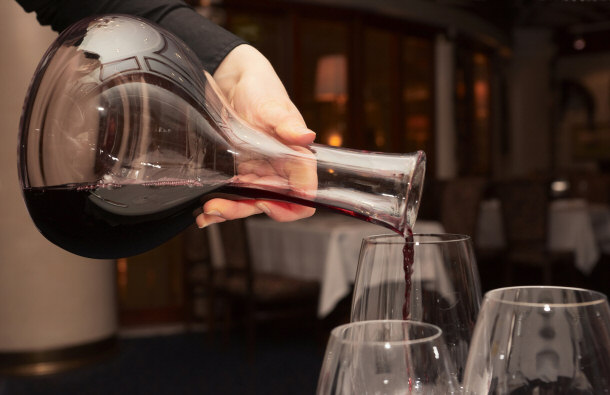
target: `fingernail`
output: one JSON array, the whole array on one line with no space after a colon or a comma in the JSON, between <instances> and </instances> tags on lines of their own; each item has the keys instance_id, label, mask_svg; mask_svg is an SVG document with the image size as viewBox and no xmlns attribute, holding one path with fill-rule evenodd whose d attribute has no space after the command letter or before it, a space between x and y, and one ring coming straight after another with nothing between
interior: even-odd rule
<instances>
[{"instance_id":1,"label":"fingernail","mask_svg":"<svg viewBox=\"0 0 610 395\"><path fill-rule=\"evenodd\" d=\"M305 127L300 127L295 130L298 134L303 135L315 135L315 132Z\"/></svg>"},{"instance_id":2,"label":"fingernail","mask_svg":"<svg viewBox=\"0 0 610 395\"><path fill-rule=\"evenodd\" d=\"M209 215L219 217L221 216L221 213L217 210L211 210L209 211L208 211L203 212L207 215Z\"/></svg>"},{"instance_id":3,"label":"fingernail","mask_svg":"<svg viewBox=\"0 0 610 395\"><path fill-rule=\"evenodd\" d=\"M263 203L259 202L255 203L255 206L266 214L268 215L272 212L271 211L267 205Z\"/></svg>"},{"instance_id":4,"label":"fingernail","mask_svg":"<svg viewBox=\"0 0 610 395\"><path fill-rule=\"evenodd\" d=\"M221 217L213 216L206 219L204 219L202 223L197 222L198 229L202 229L212 224L216 223L220 223L226 221L226 219Z\"/></svg>"}]
</instances>

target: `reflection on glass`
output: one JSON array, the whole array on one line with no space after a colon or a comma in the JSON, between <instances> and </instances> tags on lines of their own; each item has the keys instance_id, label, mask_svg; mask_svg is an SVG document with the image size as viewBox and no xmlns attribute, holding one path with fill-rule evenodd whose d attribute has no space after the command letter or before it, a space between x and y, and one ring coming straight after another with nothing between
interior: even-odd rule
<instances>
[{"instance_id":1,"label":"reflection on glass","mask_svg":"<svg viewBox=\"0 0 610 395\"><path fill-rule=\"evenodd\" d=\"M332 330L328 343L318 383L317 395L394 394L407 394L446 395L459 393L459 389L451 373L453 370L440 327L420 322L394 320L375 320L352 323L340 326Z\"/></svg>"},{"instance_id":2,"label":"reflection on glass","mask_svg":"<svg viewBox=\"0 0 610 395\"><path fill-rule=\"evenodd\" d=\"M610 393L610 309L606 296L600 293L583 289L556 287L530 286L495 289L486 294L476 325L467 362L464 384L465 394L603 394Z\"/></svg>"}]
</instances>

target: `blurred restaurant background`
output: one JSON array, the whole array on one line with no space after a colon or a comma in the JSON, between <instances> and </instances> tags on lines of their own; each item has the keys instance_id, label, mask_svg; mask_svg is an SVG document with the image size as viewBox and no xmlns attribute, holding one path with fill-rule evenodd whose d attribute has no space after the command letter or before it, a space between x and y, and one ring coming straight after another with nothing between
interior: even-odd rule
<instances>
[{"instance_id":1,"label":"blurred restaurant background","mask_svg":"<svg viewBox=\"0 0 610 395\"><path fill-rule=\"evenodd\" d=\"M309 127L317 133L317 143L364 150L403 153L423 149L428 157L426 181L418 220L439 224L445 232L470 234L474 241L483 290L516 284L551 284L591 288L608 293L610 288L610 48L610 3L601 1L523 0L192 0L198 11L251 43L270 60ZM0 191L2 216L0 241L0 394L4 394L2 377L57 374L101 358L117 359L123 339L189 332L205 340L211 331L229 335L214 337L214 342L244 341L245 360L261 353L263 333L255 323L257 308L279 295L288 296L289 310L306 334L316 333L314 343L320 345L329 328L348 319L350 294L343 295L322 317L319 310L320 284L314 275L294 279L258 271L252 262L274 253L275 244L249 240L253 225L240 220L204 231L190 229L151 252L114 261L96 261L74 256L50 244L35 228L22 201L16 166L17 134L22 105L34 68L56 35L13 1L0 2L1 88L0 108L3 133ZM246 268L243 284L221 289L213 280L220 261L227 265L233 258L243 263L235 270ZM311 364L316 377L323 349ZM316 247L302 246L292 251L299 256ZM256 294L262 281L267 295ZM315 217L337 215L320 211Z\"/></svg>"}]
</instances>

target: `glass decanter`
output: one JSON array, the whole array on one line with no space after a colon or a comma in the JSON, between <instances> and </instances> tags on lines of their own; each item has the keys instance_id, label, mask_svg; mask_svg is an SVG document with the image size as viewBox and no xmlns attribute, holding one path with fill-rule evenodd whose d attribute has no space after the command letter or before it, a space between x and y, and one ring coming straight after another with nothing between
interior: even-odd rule
<instances>
[{"instance_id":1,"label":"glass decanter","mask_svg":"<svg viewBox=\"0 0 610 395\"><path fill-rule=\"evenodd\" d=\"M110 15L80 21L64 31L50 47L35 73L26 99L20 128L19 175L27 208L37 227L48 240L73 253L94 258L113 258L129 256L149 250L174 236L193 222L203 203L212 197L276 199L315 207L326 207L403 233L415 222L424 179L425 155L422 151L409 154L389 154L359 151L312 144L307 147L288 146L271 136L255 129L238 117L190 49L172 34L145 20L123 15Z\"/></svg>"}]
</instances>

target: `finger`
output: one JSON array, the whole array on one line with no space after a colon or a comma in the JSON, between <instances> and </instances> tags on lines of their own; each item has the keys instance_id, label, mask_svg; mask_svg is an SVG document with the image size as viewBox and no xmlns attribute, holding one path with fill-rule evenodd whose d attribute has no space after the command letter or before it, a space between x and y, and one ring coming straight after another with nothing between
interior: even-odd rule
<instances>
[{"instance_id":1,"label":"finger","mask_svg":"<svg viewBox=\"0 0 610 395\"><path fill-rule=\"evenodd\" d=\"M315 213L315 209L310 207L278 201L254 200L250 200L234 201L222 199L214 199L207 202L203 207L204 213L197 216L196 221L198 227L202 228L213 223L218 223L239 218L243 218L257 214L264 213L274 220L281 222L287 222L309 217Z\"/></svg>"},{"instance_id":2,"label":"finger","mask_svg":"<svg viewBox=\"0 0 610 395\"><path fill-rule=\"evenodd\" d=\"M287 222L309 217L315 213L315 209L310 207L278 201L261 201L256 201L256 206L263 212L271 218L279 222Z\"/></svg>"},{"instance_id":3,"label":"finger","mask_svg":"<svg viewBox=\"0 0 610 395\"><path fill-rule=\"evenodd\" d=\"M195 220L196 224L200 229L208 226L215 223L220 223L225 221L227 220L219 216L207 215L203 213L197 216Z\"/></svg>"},{"instance_id":4,"label":"finger","mask_svg":"<svg viewBox=\"0 0 610 395\"><path fill-rule=\"evenodd\" d=\"M220 217L227 220L230 220L247 217L253 215L262 213L263 211L255 205L257 201L253 200L245 200L235 201L223 199L212 199L204 204L203 209L204 215Z\"/></svg>"},{"instance_id":5,"label":"finger","mask_svg":"<svg viewBox=\"0 0 610 395\"><path fill-rule=\"evenodd\" d=\"M300 197L309 198L315 197L318 188L317 167L317 163L314 154L306 148L297 146L291 147L302 155L300 157L290 160L284 164L284 171L287 177L291 189L297 193Z\"/></svg>"},{"instance_id":6,"label":"finger","mask_svg":"<svg viewBox=\"0 0 610 395\"><path fill-rule=\"evenodd\" d=\"M283 99L263 99L258 108L257 115L257 119L265 124L265 129L273 131L281 139L290 144L301 145L307 145L314 141L316 134L312 130L308 129L301 115L291 101L287 97Z\"/></svg>"},{"instance_id":7,"label":"finger","mask_svg":"<svg viewBox=\"0 0 610 395\"><path fill-rule=\"evenodd\" d=\"M240 178L240 182L248 182L258 177L277 173L273 167L268 159L259 159L257 160L247 160L247 161L238 163L237 172Z\"/></svg>"},{"instance_id":8,"label":"finger","mask_svg":"<svg viewBox=\"0 0 610 395\"><path fill-rule=\"evenodd\" d=\"M315 132L309 129L303 124L292 118L288 118L275 125L275 132L281 139L290 144L305 146L313 143L316 136Z\"/></svg>"}]
</instances>

